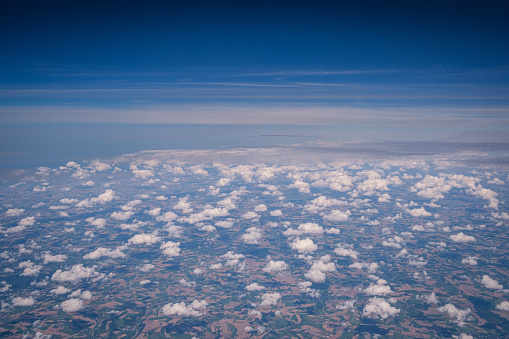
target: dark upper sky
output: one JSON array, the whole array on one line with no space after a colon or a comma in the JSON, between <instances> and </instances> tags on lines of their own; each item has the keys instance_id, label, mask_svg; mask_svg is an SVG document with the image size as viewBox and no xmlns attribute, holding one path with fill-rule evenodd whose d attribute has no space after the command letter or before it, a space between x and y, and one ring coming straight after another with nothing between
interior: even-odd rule
<instances>
[{"instance_id":1,"label":"dark upper sky","mask_svg":"<svg viewBox=\"0 0 509 339\"><path fill-rule=\"evenodd\" d=\"M29 107L28 111L42 107L64 106L73 108L100 107L132 109L142 104L148 107L167 105L283 105L304 104L308 106L407 107L439 106L448 108L469 106L502 109L507 106L509 81L509 3L505 1L308 1L231 1L30 1L3 1L0 13L0 105L7 108L3 121L13 121L24 115L8 111L15 106Z\"/></svg>"}]
</instances>

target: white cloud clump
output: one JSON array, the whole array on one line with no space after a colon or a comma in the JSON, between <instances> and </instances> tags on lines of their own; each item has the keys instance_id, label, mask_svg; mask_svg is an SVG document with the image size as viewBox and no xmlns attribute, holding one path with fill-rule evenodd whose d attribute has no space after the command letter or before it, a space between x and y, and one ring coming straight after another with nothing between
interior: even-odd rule
<instances>
[{"instance_id":1,"label":"white cloud clump","mask_svg":"<svg viewBox=\"0 0 509 339\"><path fill-rule=\"evenodd\" d=\"M163 254L164 254L169 257L173 257L180 256L181 249L180 248L180 242L175 242L170 241L163 243L159 248L163 250Z\"/></svg>"},{"instance_id":2,"label":"white cloud clump","mask_svg":"<svg viewBox=\"0 0 509 339\"><path fill-rule=\"evenodd\" d=\"M354 250L353 251L353 246L349 245L346 245L338 244L334 251L337 255L342 256L349 257L353 259L357 259L359 254L360 253Z\"/></svg>"},{"instance_id":3,"label":"white cloud clump","mask_svg":"<svg viewBox=\"0 0 509 339\"><path fill-rule=\"evenodd\" d=\"M391 306L389 302L382 298L374 297L369 300L368 304L364 307L363 312L363 316L369 317L370 316L377 316L383 320L388 318L390 316L395 316L401 311L395 307Z\"/></svg>"},{"instance_id":4,"label":"white cloud clump","mask_svg":"<svg viewBox=\"0 0 509 339\"><path fill-rule=\"evenodd\" d=\"M61 309L65 312L69 313L76 312L84 308L83 304L83 300L76 298L70 298L70 299L63 301L60 305Z\"/></svg>"},{"instance_id":5,"label":"white cloud clump","mask_svg":"<svg viewBox=\"0 0 509 339\"><path fill-rule=\"evenodd\" d=\"M168 316L172 315L183 316L188 316L197 317L203 315L203 313L197 310L205 308L209 304L204 300L194 300L191 304L187 305L185 302L175 303L170 303L163 306L162 309L163 313Z\"/></svg>"},{"instance_id":6,"label":"white cloud clump","mask_svg":"<svg viewBox=\"0 0 509 339\"><path fill-rule=\"evenodd\" d=\"M282 297L280 293L275 292L273 293L266 293L261 296L261 298L262 300L260 305L262 306L271 305L276 305L278 302Z\"/></svg>"},{"instance_id":7,"label":"white cloud clump","mask_svg":"<svg viewBox=\"0 0 509 339\"><path fill-rule=\"evenodd\" d=\"M12 299L12 305L15 306L30 306L34 305L35 301L36 300L32 297L22 298L24 297L16 297Z\"/></svg>"},{"instance_id":8,"label":"white cloud clump","mask_svg":"<svg viewBox=\"0 0 509 339\"><path fill-rule=\"evenodd\" d=\"M246 290L251 291L258 291L263 290L266 288L262 286L257 283L253 283L251 284L246 286Z\"/></svg>"},{"instance_id":9,"label":"white cloud clump","mask_svg":"<svg viewBox=\"0 0 509 339\"><path fill-rule=\"evenodd\" d=\"M259 229L255 227L251 227L246 230L246 233L242 235L241 239L247 244L259 244L260 240L262 237L262 231Z\"/></svg>"},{"instance_id":10,"label":"white cloud clump","mask_svg":"<svg viewBox=\"0 0 509 339\"><path fill-rule=\"evenodd\" d=\"M375 284L370 284L370 286L363 290L365 294L376 296L383 296L392 293L391 287L387 285L387 281L383 279L379 279Z\"/></svg>"},{"instance_id":11,"label":"white cloud clump","mask_svg":"<svg viewBox=\"0 0 509 339\"><path fill-rule=\"evenodd\" d=\"M304 239L296 238L291 244L291 249L296 250L300 253L311 253L317 250L318 246L309 238Z\"/></svg>"},{"instance_id":12,"label":"white cloud clump","mask_svg":"<svg viewBox=\"0 0 509 339\"><path fill-rule=\"evenodd\" d=\"M481 282L486 288L491 289L499 290L503 289L503 285L499 284L497 280L494 279L487 275L483 275Z\"/></svg>"},{"instance_id":13,"label":"white cloud clump","mask_svg":"<svg viewBox=\"0 0 509 339\"><path fill-rule=\"evenodd\" d=\"M92 267L84 267L82 264L72 265L71 269L66 271L58 270L53 274L51 279L60 283L65 282L70 282L74 283L78 282L83 279L94 278L98 277L100 274Z\"/></svg>"},{"instance_id":14,"label":"white cloud clump","mask_svg":"<svg viewBox=\"0 0 509 339\"><path fill-rule=\"evenodd\" d=\"M462 310L457 308L453 304L449 303L445 305L438 308L438 311L441 312L446 313L450 318L454 318L456 323L460 326L464 326L466 321L470 320L469 319L469 315L472 311L468 308Z\"/></svg>"},{"instance_id":15,"label":"white cloud clump","mask_svg":"<svg viewBox=\"0 0 509 339\"><path fill-rule=\"evenodd\" d=\"M433 291L432 293L425 295L419 295L416 297L418 300L422 300L427 303L430 304L434 305L438 304L438 299L435 293Z\"/></svg>"},{"instance_id":16,"label":"white cloud clump","mask_svg":"<svg viewBox=\"0 0 509 339\"><path fill-rule=\"evenodd\" d=\"M52 262L64 262L68 258L67 256L62 254L56 255L52 255L48 253L47 253L43 255L44 265L45 265Z\"/></svg>"},{"instance_id":17,"label":"white cloud clump","mask_svg":"<svg viewBox=\"0 0 509 339\"><path fill-rule=\"evenodd\" d=\"M117 248L114 250L102 247L99 247L94 251L87 254L82 258L87 259L98 259L102 257L117 258L122 258L126 257L126 254L122 252L121 248Z\"/></svg>"},{"instance_id":18,"label":"white cloud clump","mask_svg":"<svg viewBox=\"0 0 509 339\"><path fill-rule=\"evenodd\" d=\"M8 209L5 214L7 215L5 216L10 216L10 217L14 216L18 216L22 215L25 211L25 209L11 208L13 209Z\"/></svg>"},{"instance_id":19,"label":"white cloud clump","mask_svg":"<svg viewBox=\"0 0 509 339\"><path fill-rule=\"evenodd\" d=\"M70 289L60 285L57 288L50 290L50 293L58 295L66 294L70 292L71 291Z\"/></svg>"},{"instance_id":20,"label":"white cloud clump","mask_svg":"<svg viewBox=\"0 0 509 339\"><path fill-rule=\"evenodd\" d=\"M289 268L288 264L287 264L283 261L275 261L271 260L262 270L267 273L280 272Z\"/></svg>"},{"instance_id":21,"label":"white cloud clump","mask_svg":"<svg viewBox=\"0 0 509 339\"><path fill-rule=\"evenodd\" d=\"M451 235L450 238L452 241L461 243L474 242L476 241L475 237L467 235L466 235L462 232L459 233L455 235Z\"/></svg>"},{"instance_id":22,"label":"white cloud clump","mask_svg":"<svg viewBox=\"0 0 509 339\"><path fill-rule=\"evenodd\" d=\"M502 302L496 306L496 309L499 310L505 311L509 311L509 303L508 301L504 301Z\"/></svg>"},{"instance_id":23,"label":"white cloud clump","mask_svg":"<svg viewBox=\"0 0 509 339\"><path fill-rule=\"evenodd\" d=\"M315 261L309 271L305 274L305 278L315 283L321 283L325 282L326 278L325 272L333 272L337 270L334 262L330 262L330 258L327 254L327 256L323 256L320 260Z\"/></svg>"},{"instance_id":24,"label":"white cloud clump","mask_svg":"<svg viewBox=\"0 0 509 339\"><path fill-rule=\"evenodd\" d=\"M128 240L129 243L136 244L142 244L151 245L156 243L160 241L161 239L162 238L153 234L147 234L143 233L141 234L137 234L132 237Z\"/></svg>"},{"instance_id":25,"label":"white cloud clump","mask_svg":"<svg viewBox=\"0 0 509 339\"><path fill-rule=\"evenodd\" d=\"M351 214L352 213L348 210L344 212L340 210L332 210L329 214L325 214L322 216L324 220L329 221L335 223L348 221Z\"/></svg>"}]
</instances>

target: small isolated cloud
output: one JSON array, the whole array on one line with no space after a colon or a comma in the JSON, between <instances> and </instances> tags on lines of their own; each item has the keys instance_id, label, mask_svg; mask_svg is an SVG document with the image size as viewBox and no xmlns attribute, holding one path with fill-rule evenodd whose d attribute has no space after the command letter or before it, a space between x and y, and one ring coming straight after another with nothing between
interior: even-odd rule
<instances>
[{"instance_id":1,"label":"small isolated cloud","mask_svg":"<svg viewBox=\"0 0 509 339\"><path fill-rule=\"evenodd\" d=\"M486 288L491 289L499 290L503 289L503 285L499 284L497 280L493 279L489 276L487 275L483 275L481 282Z\"/></svg>"},{"instance_id":2,"label":"small isolated cloud","mask_svg":"<svg viewBox=\"0 0 509 339\"><path fill-rule=\"evenodd\" d=\"M278 209L278 210L271 211L270 214L271 216L275 217L279 217L283 216L283 215L282 211Z\"/></svg>"},{"instance_id":3,"label":"small isolated cloud","mask_svg":"<svg viewBox=\"0 0 509 339\"><path fill-rule=\"evenodd\" d=\"M309 234L318 235L323 234L324 231L322 226L319 225L315 223L304 223L300 225L299 224L298 230L303 234Z\"/></svg>"},{"instance_id":4,"label":"small isolated cloud","mask_svg":"<svg viewBox=\"0 0 509 339\"><path fill-rule=\"evenodd\" d=\"M30 260L23 262L19 263L18 267L24 269L24 271L19 275L24 276L35 276L39 274L43 266L34 264L34 263Z\"/></svg>"},{"instance_id":5,"label":"small isolated cloud","mask_svg":"<svg viewBox=\"0 0 509 339\"><path fill-rule=\"evenodd\" d=\"M461 243L474 242L476 241L475 237L467 235L466 236L463 232L459 232L461 233L455 235L451 235L450 238L452 241Z\"/></svg>"},{"instance_id":6,"label":"small isolated cloud","mask_svg":"<svg viewBox=\"0 0 509 339\"><path fill-rule=\"evenodd\" d=\"M333 272L337 270L334 262L330 262L330 258L328 255L323 257L319 260L315 261L309 271L305 274L305 278L315 283L321 283L325 282L326 278L325 272Z\"/></svg>"},{"instance_id":7,"label":"small isolated cloud","mask_svg":"<svg viewBox=\"0 0 509 339\"><path fill-rule=\"evenodd\" d=\"M414 217L427 217L432 216L432 213L431 213L427 211L422 207L421 208L415 209L408 209L407 212Z\"/></svg>"},{"instance_id":8,"label":"small isolated cloud","mask_svg":"<svg viewBox=\"0 0 509 339\"><path fill-rule=\"evenodd\" d=\"M10 217L14 216L18 216L22 215L25 211L25 209L22 209L14 208L12 209L8 209L5 214L7 215L5 216L10 216Z\"/></svg>"},{"instance_id":9,"label":"small isolated cloud","mask_svg":"<svg viewBox=\"0 0 509 339\"><path fill-rule=\"evenodd\" d=\"M74 297L79 298L83 300L88 300L92 298L92 294L91 292L87 290L83 291L80 289L76 291L75 291L69 295L74 298Z\"/></svg>"},{"instance_id":10,"label":"small isolated cloud","mask_svg":"<svg viewBox=\"0 0 509 339\"><path fill-rule=\"evenodd\" d=\"M128 242L132 244L142 244L151 245L156 243L160 241L161 237L151 234L147 234L141 233L143 234L137 234L129 239Z\"/></svg>"},{"instance_id":11,"label":"small isolated cloud","mask_svg":"<svg viewBox=\"0 0 509 339\"><path fill-rule=\"evenodd\" d=\"M258 214L256 212L250 211L251 212L247 212L244 214L242 216L243 219L254 219L258 218Z\"/></svg>"},{"instance_id":12,"label":"small isolated cloud","mask_svg":"<svg viewBox=\"0 0 509 339\"><path fill-rule=\"evenodd\" d=\"M122 211L118 211L111 214L111 218L116 219L114 220L126 221L132 217L134 213L135 212L130 211L120 212Z\"/></svg>"},{"instance_id":13,"label":"small isolated cloud","mask_svg":"<svg viewBox=\"0 0 509 339\"><path fill-rule=\"evenodd\" d=\"M261 300L262 300L260 305L262 306L271 305L276 305L278 302L282 297L280 293L275 292L273 293L266 293L261 296Z\"/></svg>"},{"instance_id":14,"label":"small isolated cloud","mask_svg":"<svg viewBox=\"0 0 509 339\"><path fill-rule=\"evenodd\" d=\"M312 282L308 281L304 281L306 282L302 282L298 283L298 285L300 292L308 295L313 298L319 298L320 296L320 292L319 292L315 289L311 288L312 284Z\"/></svg>"},{"instance_id":15,"label":"small isolated cloud","mask_svg":"<svg viewBox=\"0 0 509 339\"><path fill-rule=\"evenodd\" d=\"M30 306L34 305L35 301L36 300L32 297L22 298L24 297L16 297L12 299L12 305L15 306Z\"/></svg>"},{"instance_id":16,"label":"small isolated cloud","mask_svg":"<svg viewBox=\"0 0 509 339\"><path fill-rule=\"evenodd\" d=\"M262 212L267 211L267 206L264 204L261 204L257 205L254 209L255 212Z\"/></svg>"},{"instance_id":17,"label":"small isolated cloud","mask_svg":"<svg viewBox=\"0 0 509 339\"><path fill-rule=\"evenodd\" d=\"M163 306L162 309L163 313L168 316L172 315L183 316L188 316L197 317L203 315L203 313L197 310L205 308L209 304L204 300L194 300L191 304L187 305L185 302L175 303L170 303Z\"/></svg>"},{"instance_id":18,"label":"small isolated cloud","mask_svg":"<svg viewBox=\"0 0 509 339\"><path fill-rule=\"evenodd\" d=\"M438 304L438 299L435 293L433 291L431 294L423 295L418 295L416 298L419 300L421 300L429 304L434 305Z\"/></svg>"},{"instance_id":19,"label":"small isolated cloud","mask_svg":"<svg viewBox=\"0 0 509 339\"><path fill-rule=\"evenodd\" d=\"M477 266L478 262L477 260L480 258L470 256L469 257L463 258L461 262L461 263L475 266L476 264Z\"/></svg>"},{"instance_id":20,"label":"small isolated cloud","mask_svg":"<svg viewBox=\"0 0 509 339\"><path fill-rule=\"evenodd\" d=\"M52 255L48 253L47 253L43 255L44 265L45 265L52 262L63 262L69 258L65 255L59 254L61 255Z\"/></svg>"},{"instance_id":21,"label":"small isolated cloud","mask_svg":"<svg viewBox=\"0 0 509 339\"><path fill-rule=\"evenodd\" d=\"M388 294L392 293L391 287L387 285L387 281L383 279L379 279L375 284L371 284L370 286L363 290L365 294L376 296L384 296Z\"/></svg>"},{"instance_id":22,"label":"small isolated cloud","mask_svg":"<svg viewBox=\"0 0 509 339\"><path fill-rule=\"evenodd\" d=\"M344 212L340 210L333 210L328 214L324 214L323 217L324 220L329 221L335 223L348 221L351 214L352 213L348 210Z\"/></svg>"},{"instance_id":23,"label":"small isolated cloud","mask_svg":"<svg viewBox=\"0 0 509 339\"><path fill-rule=\"evenodd\" d=\"M98 259L102 257L117 258L122 258L126 257L126 254L122 252L120 248L113 250L107 248L101 247L100 247L94 251L87 254L82 258L87 259Z\"/></svg>"},{"instance_id":24,"label":"small isolated cloud","mask_svg":"<svg viewBox=\"0 0 509 339\"><path fill-rule=\"evenodd\" d=\"M502 302L496 306L496 309L499 310L505 311L509 311L509 303L508 301L504 301Z\"/></svg>"},{"instance_id":25,"label":"small isolated cloud","mask_svg":"<svg viewBox=\"0 0 509 339\"><path fill-rule=\"evenodd\" d=\"M349 268L360 269L366 269L368 273L375 273L379 266L377 263L370 263L360 262L356 262L350 265L349 264Z\"/></svg>"},{"instance_id":26,"label":"small isolated cloud","mask_svg":"<svg viewBox=\"0 0 509 339\"><path fill-rule=\"evenodd\" d=\"M84 267L82 264L72 265L71 269L66 271L58 270L53 274L51 279L60 283L65 282L71 282L76 283L83 279L94 278L99 276L99 273L92 267Z\"/></svg>"},{"instance_id":27,"label":"small isolated cloud","mask_svg":"<svg viewBox=\"0 0 509 339\"><path fill-rule=\"evenodd\" d=\"M389 302L382 298L374 297L369 300L368 304L364 307L363 312L363 316L368 317L374 316L379 318L383 320L391 316L394 316L401 311L395 307L391 306Z\"/></svg>"},{"instance_id":28,"label":"small isolated cloud","mask_svg":"<svg viewBox=\"0 0 509 339\"><path fill-rule=\"evenodd\" d=\"M85 220L88 222L93 226L97 227L98 228L104 228L106 224L106 219L102 218L98 218L90 217Z\"/></svg>"},{"instance_id":29,"label":"small isolated cloud","mask_svg":"<svg viewBox=\"0 0 509 339\"><path fill-rule=\"evenodd\" d=\"M461 309L456 308L453 304L449 303L437 309L439 310L437 311L445 313L451 318L455 319L455 322L460 326L464 326L465 321L468 321L471 311L469 308L461 310Z\"/></svg>"},{"instance_id":30,"label":"small isolated cloud","mask_svg":"<svg viewBox=\"0 0 509 339\"><path fill-rule=\"evenodd\" d=\"M291 243L291 249L296 250L300 253L311 253L317 250L318 246L309 238L303 239L302 240L298 238Z\"/></svg>"},{"instance_id":31,"label":"small isolated cloud","mask_svg":"<svg viewBox=\"0 0 509 339\"><path fill-rule=\"evenodd\" d=\"M180 242L175 242L170 241L163 243L160 247L161 250L162 248L164 254L169 257L172 257L179 256L181 251L180 247Z\"/></svg>"},{"instance_id":32,"label":"small isolated cloud","mask_svg":"<svg viewBox=\"0 0 509 339\"><path fill-rule=\"evenodd\" d=\"M345 248L347 247L340 244L338 244L334 251L337 255L346 257L350 257L353 259L357 259L359 254L358 252L350 248Z\"/></svg>"},{"instance_id":33,"label":"small isolated cloud","mask_svg":"<svg viewBox=\"0 0 509 339\"><path fill-rule=\"evenodd\" d=\"M57 288L50 290L50 293L58 295L66 294L70 292L71 290L63 286L59 285Z\"/></svg>"},{"instance_id":34,"label":"small isolated cloud","mask_svg":"<svg viewBox=\"0 0 509 339\"><path fill-rule=\"evenodd\" d=\"M288 269L289 266L283 261L273 261L271 260L263 269L263 271L267 273L280 272L284 270Z\"/></svg>"},{"instance_id":35,"label":"small isolated cloud","mask_svg":"<svg viewBox=\"0 0 509 339\"><path fill-rule=\"evenodd\" d=\"M262 238L262 234L261 230L255 227L251 227L246 230L246 233L242 235L241 239L247 244L259 244L260 239Z\"/></svg>"},{"instance_id":36,"label":"small isolated cloud","mask_svg":"<svg viewBox=\"0 0 509 339\"><path fill-rule=\"evenodd\" d=\"M76 312L84 308L83 301L83 300L76 298L72 298L67 300L66 300L61 303L60 306L63 311L69 313Z\"/></svg>"},{"instance_id":37,"label":"small isolated cloud","mask_svg":"<svg viewBox=\"0 0 509 339\"><path fill-rule=\"evenodd\" d=\"M263 290L266 288L262 286L257 283L253 283L251 284L247 286L246 285L246 290L251 291L258 291Z\"/></svg>"}]
</instances>

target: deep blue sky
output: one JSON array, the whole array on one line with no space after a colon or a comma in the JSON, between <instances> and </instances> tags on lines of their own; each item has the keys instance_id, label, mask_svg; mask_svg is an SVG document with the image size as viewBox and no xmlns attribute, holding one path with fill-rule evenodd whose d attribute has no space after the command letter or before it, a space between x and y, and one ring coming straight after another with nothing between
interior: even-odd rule
<instances>
[{"instance_id":1,"label":"deep blue sky","mask_svg":"<svg viewBox=\"0 0 509 339\"><path fill-rule=\"evenodd\" d=\"M507 126L509 87L509 7L507 1L349 1L324 2L270 1L201 2L195 1L17 1L3 1L0 11L0 100L0 122L110 122L227 123L342 124L345 120L360 119L357 123L375 120L389 125L407 119L403 124L422 124L430 114L437 124L468 119L471 125L497 120L496 127Z\"/></svg>"}]
</instances>

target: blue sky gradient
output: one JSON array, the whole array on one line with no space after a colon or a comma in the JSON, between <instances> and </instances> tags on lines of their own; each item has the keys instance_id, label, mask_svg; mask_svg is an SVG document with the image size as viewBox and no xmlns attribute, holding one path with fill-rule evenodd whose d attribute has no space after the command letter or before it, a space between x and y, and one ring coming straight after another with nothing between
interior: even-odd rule
<instances>
[{"instance_id":1,"label":"blue sky gradient","mask_svg":"<svg viewBox=\"0 0 509 339\"><path fill-rule=\"evenodd\" d=\"M169 1L109 1L105 3L92 1L15 1L3 4L0 21L0 123L140 123L324 125L367 127L428 126L423 138L435 127L460 126L462 131L451 130L450 136L470 131L485 135L504 135L508 127L509 87L509 6L505 1L338 1L334 2L256 1L231 2ZM407 138L394 130L393 137Z\"/></svg>"}]
</instances>

